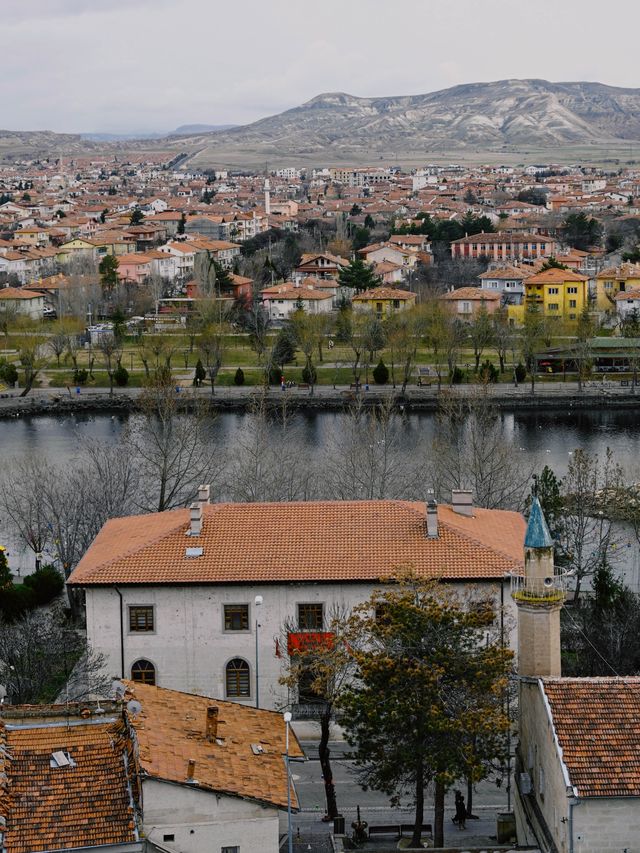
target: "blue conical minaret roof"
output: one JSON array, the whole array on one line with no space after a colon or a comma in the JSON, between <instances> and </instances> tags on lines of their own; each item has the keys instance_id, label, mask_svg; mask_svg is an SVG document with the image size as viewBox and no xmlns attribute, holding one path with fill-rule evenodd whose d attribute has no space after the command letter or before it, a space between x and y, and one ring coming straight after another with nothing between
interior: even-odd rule
<instances>
[{"instance_id":1,"label":"blue conical minaret roof","mask_svg":"<svg viewBox=\"0 0 640 853\"><path fill-rule=\"evenodd\" d=\"M553 547L553 541L538 497L534 496L531 507L524 543L526 548L546 548Z\"/></svg>"}]
</instances>

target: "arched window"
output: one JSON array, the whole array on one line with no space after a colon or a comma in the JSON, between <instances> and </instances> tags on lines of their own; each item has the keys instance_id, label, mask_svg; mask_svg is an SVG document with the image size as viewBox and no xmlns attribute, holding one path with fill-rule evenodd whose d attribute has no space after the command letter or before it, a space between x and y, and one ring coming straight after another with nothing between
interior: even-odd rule
<instances>
[{"instance_id":1,"label":"arched window","mask_svg":"<svg viewBox=\"0 0 640 853\"><path fill-rule=\"evenodd\" d=\"M144 684L155 685L156 683L156 670L154 665L149 661L145 659L140 659L133 663L131 670L131 677L132 681Z\"/></svg>"},{"instance_id":2,"label":"arched window","mask_svg":"<svg viewBox=\"0 0 640 853\"><path fill-rule=\"evenodd\" d=\"M250 672L249 665L245 660L238 658L233 658L226 666L226 695L229 697L250 697Z\"/></svg>"}]
</instances>

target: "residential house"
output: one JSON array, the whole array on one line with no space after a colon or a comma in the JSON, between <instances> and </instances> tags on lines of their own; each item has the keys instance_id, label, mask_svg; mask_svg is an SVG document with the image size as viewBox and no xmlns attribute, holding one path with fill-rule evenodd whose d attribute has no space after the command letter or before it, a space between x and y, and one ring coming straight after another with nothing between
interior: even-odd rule
<instances>
[{"instance_id":1,"label":"residential house","mask_svg":"<svg viewBox=\"0 0 640 853\"><path fill-rule=\"evenodd\" d=\"M388 242L404 249L422 253L431 254L431 244L427 235L390 235Z\"/></svg>"},{"instance_id":2,"label":"residential house","mask_svg":"<svg viewBox=\"0 0 640 853\"><path fill-rule=\"evenodd\" d=\"M416 295L406 290L401 290L386 286L379 286L362 292L352 298L352 303L354 310L371 310L380 318L386 317L397 311L409 309L415 306Z\"/></svg>"},{"instance_id":3,"label":"residential house","mask_svg":"<svg viewBox=\"0 0 640 853\"><path fill-rule=\"evenodd\" d=\"M556 254L557 244L553 238L530 234L504 233L483 233L477 234L452 241L451 246L452 257L473 259L483 257L494 261L511 262L515 260L533 260L550 256Z\"/></svg>"},{"instance_id":4,"label":"residential house","mask_svg":"<svg viewBox=\"0 0 640 853\"><path fill-rule=\"evenodd\" d=\"M300 307L310 314L327 313L333 308L333 295L325 289L315 287L311 284L303 283L286 282L261 290L261 296L263 305L271 320L285 320Z\"/></svg>"},{"instance_id":5,"label":"residential house","mask_svg":"<svg viewBox=\"0 0 640 853\"><path fill-rule=\"evenodd\" d=\"M140 284L146 280L151 273L151 267L152 259L145 254L139 253L121 255L118 258L118 267L117 271L119 280L125 282L130 282L136 284Z\"/></svg>"},{"instance_id":6,"label":"residential house","mask_svg":"<svg viewBox=\"0 0 640 853\"><path fill-rule=\"evenodd\" d=\"M221 850L248 853L279 853L279 812L287 808L288 773L285 760L285 724L281 714L127 681L115 685L120 699L53 706L0 706L0 819L0 836L8 853L38 853L51 850L114 853L208 853ZM295 760L304 755L292 730L289 741L289 756ZM289 787L293 812L299 810L295 787Z\"/></svg>"},{"instance_id":7,"label":"residential house","mask_svg":"<svg viewBox=\"0 0 640 853\"><path fill-rule=\"evenodd\" d=\"M501 294L496 291L474 287L462 287L453 290L443 295L438 297L445 307L461 320L469 323L483 306L490 315L500 308L502 300Z\"/></svg>"},{"instance_id":8,"label":"residential house","mask_svg":"<svg viewBox=\"0 0 640 853\"><path fill-rule=\"evenodd\" d=\"M589 307L589 280L587 276L572 271L553 267L536 273L525 280L525 304L537 304L543 316L568 322L576 322L585 308ZM518 319L522 319L524 315L525 305L519 309Z\"/></svg>"},{"instance_id":9,"label":"residential house","mask_svg":"<svg viewBox=\"0 0 640 853\"><path fill-rule=\"evenodd\" d=\"M62 264L68 263L73 258L81 256L96 257L98 253L98 248L95 243L85 238L77 237L62 244L58 247L57 254L57 261Z\"/></svg>"},{"instance_id":10,"label":"residential house","mask_svg":"<svg viewBox=\"0 0 640 853\"><path fill-rule=\"evenodd\" d=\"M531 272L519 267L503 266L486 271L479 276L482 291L498 292L501 296L501 305L519 305L523 303L525 290L524 285L525 280L530 276Z\"/></svg>"},{"instance_id":11,"label":"residential house","mask_svg":"<svg viewBox=\"0 0 640 853\"><path fill-rule=\"evenodd\" d=\"M597 311L603 314L610 314L617 309L616 295L640 288L640 264L624 263L618 266L604 268L596 277L596 290L595 307Z\"/></svg>"},{"instance_id":12,"label":"residential house","mask_svg":"<svg viewBox=\"0 0 640 853\"><path fill-rule=\"evenodd\" d=\"M412 269L417 264L417 252L401 248L400 246L388 243L378 243L363 248L357 252L363 260L368 264L374 264L388 261L393 263L406 270Z\"/></svg>"},{"instance_id":13,"label":"residential house","mask_svg":"<svg viewBox=\"0 0 640 853\"><path fill-rule=\"evenodd\" d=\"M70 577L70 587L85 591L87 635L91 647L104 654L107 671L140 681L269 708L306 704L304 684L292 693L279 683L282 662L277 641L286 623L296 624L300 633L325 631L335 606L347 611L368 598L381 580L391 579L399 568L410 566L422 577L438 577L462 592L476 590L500 603L507 572L521 574L524 522L520 513L474 508L467 500L471 495L454 493L454 506L388 500L227 504L208 504L208 487L201 487L199 499L191 508L110 520L106 523Z\"/></svg>"},{"instance_id":14,"label":"residential house","mask_svg":"<svg viewBox=\"0 0 640 853\"><path fill-rule=\"evenodd\" d=\"M343 258L326 253L307 253L302 255L300 263L294 271L293 276L294 280L298 281L308 276L324 279L332 278L338 279L341 267L348 266L349 261Z\"/></svg>"},{"instance_id":15,"label":"residential house","mask_svg":"<svg viewBox=\"0 0 640 853\"><path fill-rule=\"evenodd\" d=\"M39 293L24 289L12 287L0 288L0 312L9 308L15 309L18 313L31 319L42 319L44 311L44 296Z\"/></svg>"},{"instance_id":16,"label":"residential house","mask_svg":"<svg viewBox=\"0 0 640 853\"><path fill-rule=\"evenodd\" d=\"M635 290L623 291L617 293L614 298L616 320L623 321L635 312L635 314L640 320L640 288Z\"/></svg>"}]
</instances>

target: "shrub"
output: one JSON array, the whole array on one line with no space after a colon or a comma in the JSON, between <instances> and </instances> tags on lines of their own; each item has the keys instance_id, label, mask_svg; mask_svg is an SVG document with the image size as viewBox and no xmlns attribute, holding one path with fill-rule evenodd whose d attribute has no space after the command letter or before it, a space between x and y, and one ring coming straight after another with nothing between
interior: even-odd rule
<instances>
[{"instance_id":1,"label":"shrub","mask_svg":"<svg viewBox=\"0 0 640 853\"><path fill-rule=\"evenodd\" d=\"M113 374L114 381L119 387L123 387L127 385L129 380L129 373L127 369L123 366L119 365L115 370Z\"/></svg>"},{"instance_id":2,"label":"shrub","mask_svg":"<svg viewBox=\"0 0 640 853\"><path fill-rule=\"evenodd\" d=\"M234 385L239 386L244 385L245 379L244 371L239 366L235 372L234 379Z\"/></svg>"},{"instance_id":3,"label":"shrub","mask_svg":"<svg viewBox=\"0 0 640 853\"><path fill-rule=\"evenodd\" d=\"M389 378L389 371L381 358L379 362L376 366L373 371L373 379L376 384L383 385L387 383Z\"/></svg>"},{"instance_id":4,"label":"shrub","mask_svg":"<svg viewBox=\"0 0 640 853\"><path fill-rule=\"evenodd\" d=\"M32 590L35 605L43 605L48 603L54 599L62 590L64 585L64 581L59 571L53 565L45 565L32 575L27 576L24 581L24 585L28 587Z\"/></svg>"},{"instance_id":5,"label":"shrub","mask_svg":"<svg viewBox=\"0 0 640 853\"><path fill-rule=\"evenodd\" d=\"M18 371L14 364L6 362L0 366L0 379L12 388L18 380Z\"/></svg>"},{"instance_id":6,"label":"shrub","mask_svg":"<svg viewBox=\"0 0 640 853\"><path fill-rule=\"evenodd\" d=\"M200 359L199 358L196 364L193 384L197 387L200 387L207 376L206 371Z\"/></svg>"},{"instance_id":7,"label":"shrub","mask_svg":"<svg viewBox=\"0 0 640 853\"><path fill-rule=\"evenodd\" d=\"M305 366L302 371L302 381L307 384L312 385L316 384L317 378L317 372L314 366L310 365L311 366Z\"/></svg>"},{"instance_id":8,"label":"shrub","mask_svg":"<svg viewBox=\"0 0 640 853\"><path fill-rule=\"evenodd\" d=\"M480 378L483 382L496 383L499 378L499 370L487 359L480 367L479 374Z\"/></svg>"},{"instance_id":9,"label":"shrub","mask_svg":"<svg viewBox=\"0 0 640 853\"><path fill-rule=\"evenodd\" d=\"M280 368L276 365L270 367L268 376L268 380L270 385L279 385L281 381L282 374Z\"/></svg>"},{"instance_id":10,"label":"shrub","mask_svg":"<svg viewBox=\"0 0 640 853\"><path fill-rule=\"evenodd\" d=\"M523 382L526 380L527 372L526 368L522 363L518 363L515 369L515 376L517 382Z\"/></svg>"},{"instance_id":11,"label":"shrub","mask_svg":"<svg viewBox=\"0 0 640 853\"><path fill-rule=\"evenodd\" d=\"M463 371L459 367L455 367L452 373L450 373L450 379L452 384L460 384L465 380L465 375Z\"/></svg>"},{"instance_id":12,"label":"shrub","mask_svg":"<svg viewBox=\"0 0 640 853\"><path fill-rule=\"evenodd\" d=\"M87 382L88 378L88 371L83 368L79 368L74 371L73 380L74 385L83 385Z\"/></svg>"},{"instance_id":13,"label":"shrub","mask_svg":"<svg viewBox=\"0 0 640 853\"><path fill-rule=\"evenodd\" d=\"M0 611L5 619L10 622L18 619L29 610L33 609L36 605L33 590L29 587L21 584L17 585L11 585L0 591Z\"/></svg>"}]
</instances>

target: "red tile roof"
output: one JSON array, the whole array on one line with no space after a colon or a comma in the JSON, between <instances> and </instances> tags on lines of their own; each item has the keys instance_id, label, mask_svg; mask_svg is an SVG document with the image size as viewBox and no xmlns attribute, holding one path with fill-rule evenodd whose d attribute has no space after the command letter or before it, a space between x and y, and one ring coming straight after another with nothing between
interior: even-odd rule
<instances>
[{"instance_id":1,"label":"red tile roof","mask_svg":"<svg viewBox=\"0 0 640 853\"><path fill-rule=\"evenodd\" d=\"M383 500L273 503L213 504L204 506L202 533L196 537L187 536L190 515L187 509L108 520L68 581L73 585L217 583L255 582L374 581L394 575L398 568L411 566L423 576L453 579L500 578L508 572L522 572L525 523L520 513L476 508L472 518L457 514L448 506L438 506L439 539L428 539L425 532L425 503ZM186 557L186 547L203 547L201 557Z\"/></svg>"},{"instance_id":2,"label":"red tile roof","mask_svg":"<svg viewBox=\"0 0 640 853\"><path fill-rule=\"evenodd\" d=\"M547 678L543 680L543 687L550 704L555 729L572 785L577 788L579 797L640 797L640 729L637 724L640 719L640 677L613 678Z\"/></svg>"}]
</instances>

